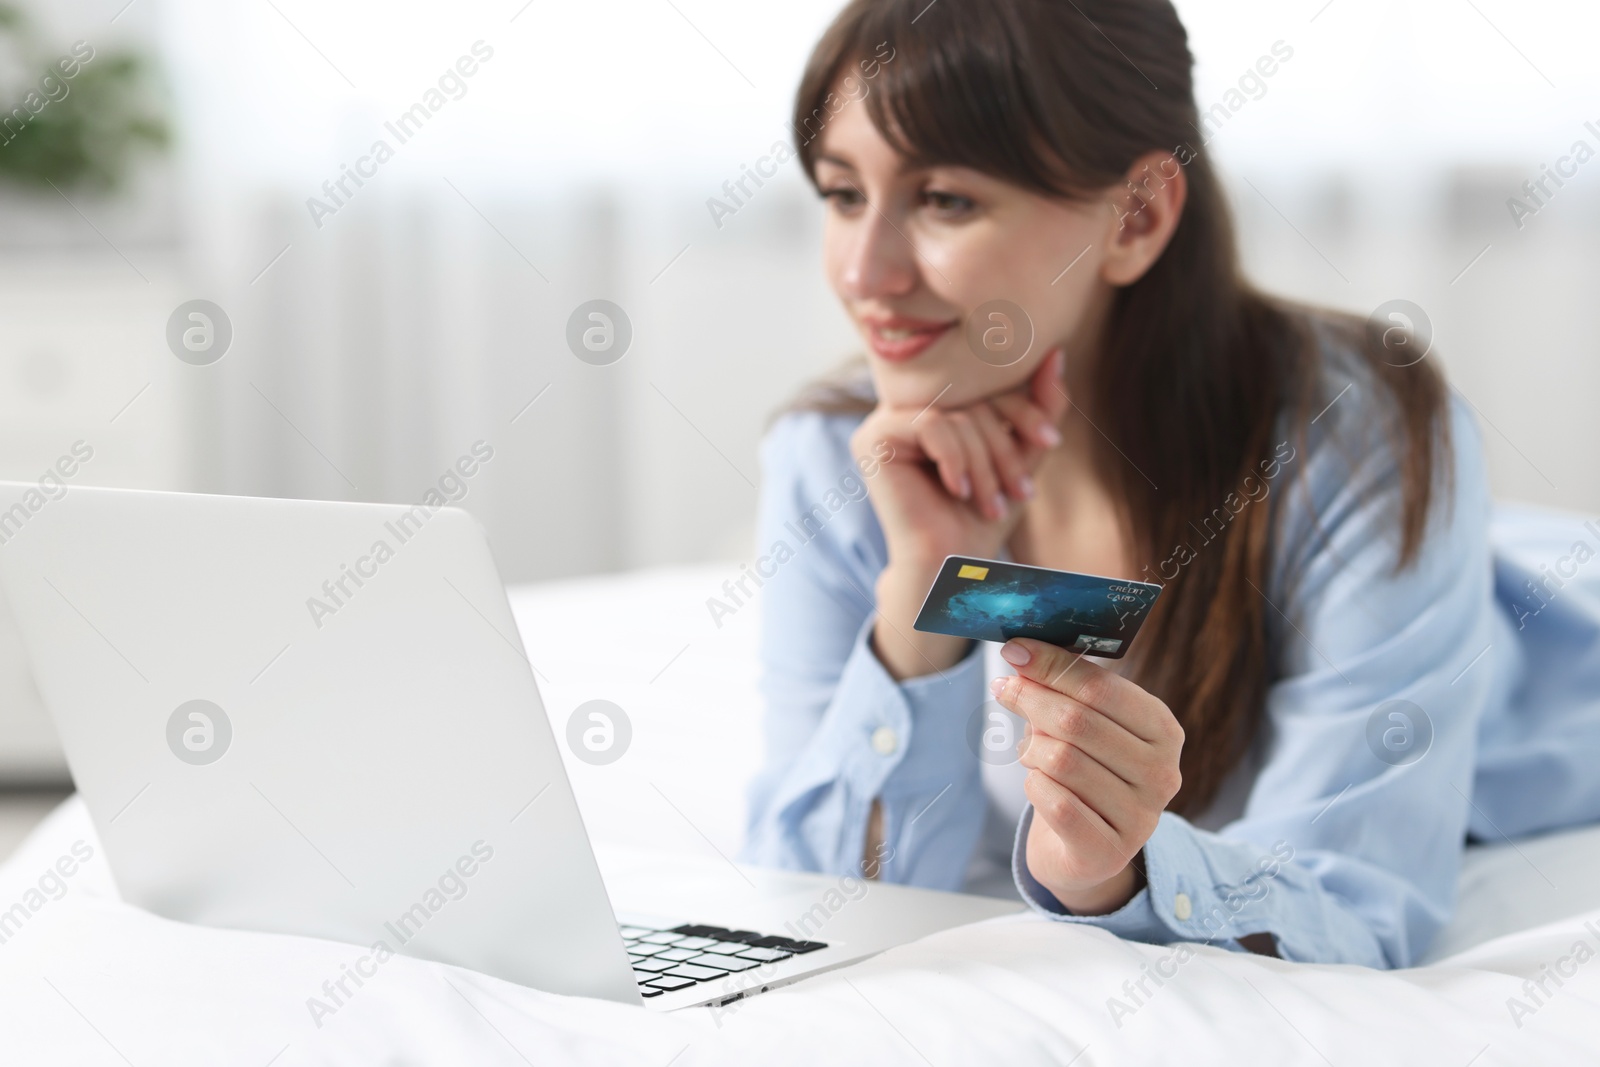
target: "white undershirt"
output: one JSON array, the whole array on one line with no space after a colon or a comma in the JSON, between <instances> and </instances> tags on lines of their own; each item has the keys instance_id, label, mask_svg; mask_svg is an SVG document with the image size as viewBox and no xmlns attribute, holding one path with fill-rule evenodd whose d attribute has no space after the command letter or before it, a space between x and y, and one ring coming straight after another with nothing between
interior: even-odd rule
<instances>
[{"instance_id":1,"label":"white undershirt","mask_svg":"<svg viewBox=\"0 0 1600 1067\"><path fill-rule=\"evenodd\" d=\"M1016 826L1028 803L1023 787L1028 770L1015 760L1015 745L1021 739L1012 727L1011 718L998 715L999 706L989 698L989 683L993 678L1010 676L1016 673L999 655L1000 643L983 642L985 714L985 728L995 745L984 752L990 757L979 762L986 803L986 813L983 831L966 875L966 889L970 892L1013 898L1017 897L1010 864ZM1003 743L1009 741L1009 762L1003 762Z\"/></svg>"},{"instance_id":2,"label":"white undershirt","mask_svg":"<svg viewBox=\"0 0 1600 1067\"><path fill-rule=\"evenodd\" d=\"M981 772L985 792L991 805L1008 824L1014 827L1028 803L1022 787L1028 770L1014 759L1008 763L981 762ZM1016 672L1000 655L1001 643L983 642L984 672L984 694L988 697L990 682L995 678L1013 676ZM1000 723L992 716L998 705L991 701L985 706L990 713L986 720L991 729L1000 730ZM1022 739L1007 728L1006 732L1013 747L1011 755L1015 756L1014 745Z\"/></svg>"}]
</instances>

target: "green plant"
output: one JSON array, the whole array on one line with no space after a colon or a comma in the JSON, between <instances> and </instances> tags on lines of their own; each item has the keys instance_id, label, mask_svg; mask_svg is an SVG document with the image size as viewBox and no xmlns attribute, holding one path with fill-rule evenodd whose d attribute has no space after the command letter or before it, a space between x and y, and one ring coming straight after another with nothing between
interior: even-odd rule
<instances>
[{"instance_id":1,"label":"green plant","mask_svg":"<svg viewBox=\"0 0 1600 1067\"><path fill-rule=\"evenodd\" d=\"M161 149L169 143L168 125L153 101L152 63L131 51L99 52L85 42L74 44L72 54L51 59L20 10L0 3L0 36L12 58L0 71L0 157L0 179L35 187L84 187L99 191L114 191L128 174L134 153L142 148Z\"/></svg>"}]
</instances>

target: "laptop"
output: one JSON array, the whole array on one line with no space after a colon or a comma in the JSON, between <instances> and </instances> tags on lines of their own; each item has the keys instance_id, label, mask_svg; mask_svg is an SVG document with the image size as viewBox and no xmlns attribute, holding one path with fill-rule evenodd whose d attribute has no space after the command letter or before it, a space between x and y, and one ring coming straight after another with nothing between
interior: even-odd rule
<instances>
[{"instance_id":1,"label":"laptop","mask_svg":"<svg viewBox=\"0 0 1600 1067\"><path fill-rule=\"evenodd\" d=\"M395 953L454 964L537 989L668 1009L724 1003L846 964L939 930L1022 910L1019 902L951 894L843 877L752 869L678 858L621 862L603 879L482 527L461 508L271 499L82 487L46 486L0 482L0 573L33 669L123 900L174 920L220 927L308 935L351 944L350 970L370 977ZM321 996L330 1014L360 988L342 973Z\"/></svg>"}]
</instances>

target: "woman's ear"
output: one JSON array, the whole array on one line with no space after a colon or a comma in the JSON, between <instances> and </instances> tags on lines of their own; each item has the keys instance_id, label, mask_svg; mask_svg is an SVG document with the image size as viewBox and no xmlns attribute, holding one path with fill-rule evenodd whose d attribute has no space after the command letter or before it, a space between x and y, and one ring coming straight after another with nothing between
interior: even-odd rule
<instances>
[{"instance_id":1,"label":"woman's ear","mask_svg":"<svg viewBox=\"0 0 1600 1067\"><path fill-rule=\"evenodd\" d=\"M1186 199L1187 189L1186 176L1176 157L1171 152L1151 151L1135 160L1120 184L1111 187L1105 195L1108 224L1104 246L1107 250L1100 267L1102 278L1112 286L1127 286L1138 280L1158 259L1178 225Z\"/></svg>"}]
</instances>

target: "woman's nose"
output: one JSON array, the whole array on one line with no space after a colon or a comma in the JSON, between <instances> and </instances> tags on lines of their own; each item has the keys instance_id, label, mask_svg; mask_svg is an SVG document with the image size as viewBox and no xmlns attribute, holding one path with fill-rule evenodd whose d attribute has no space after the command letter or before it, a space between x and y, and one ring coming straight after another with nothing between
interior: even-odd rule
<instances>
[{"instance_id":1,"label":"woman's nose","mask_svg":"<svg viewBox=\"0 0 1600 1067\"><path fill-rule=\"evenodd\" d=\"M848 238L850 242L840 279L843 296L857 300L904 295L916 287L919 275L915 252L905 234L877 209L868 205Z\"/></svg>"}]
</instances>

